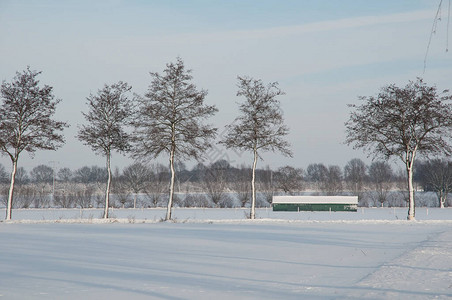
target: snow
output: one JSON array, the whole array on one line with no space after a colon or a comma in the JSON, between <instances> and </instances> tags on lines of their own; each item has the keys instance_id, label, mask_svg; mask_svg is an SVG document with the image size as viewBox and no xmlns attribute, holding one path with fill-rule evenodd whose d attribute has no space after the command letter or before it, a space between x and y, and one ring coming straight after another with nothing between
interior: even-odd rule
<instances>
[{"instance_id":1,"label":"snow","mask_svg":"<svg viewBox=\"0 0 452 300\"><path fill-rule=\"evenodd\" d=\"M417 221L405 221L407 209L366 209L353 213L305 212L301 213L273 212L269 209L257 209L258 220L245 220L245 209L175 209L175 222L159 222L165 210L154 209L150 210L112 210L117 217L107 222L96 220L102 210L13 210L14 222L0 222L0 299L279 299L452 299L452 209L417 209Z\"/></svg>"},{"instance_id":2,"label":"snow","mask_svg":"<svg viewBox=\"0 0 452 300\"><path fill-rule=\"evenodd\" d=\"M272 222L283 221L283 222L304 221L353 221L357 220L364 221L371 221L380 220L384 221L401 220L406 220L408 208L358 208L358 212L273 212L271 208L256 209L256 218L261 219L268 219ZM103 209L14 209L12 213L13 222L29 222L27 223L46 222L83 222L90 223L103 221L98 219L103 217ZM179 222L199 222L224 221L229 222L233 220L240 222L244 220L249 213L249 208L216 209L176 208L173 211L174 218ZM156 223L166 216L166 209L160 208L152 208L150 209L110 209L109 212L113 222L140 223ZM423 207L416 209L416 219L420 221L448 220L452 220L452 208L438 209L440 208L427 208Z\"/></svg>"},{"instance_id":3,"label":"snow","mask_svg":"<svg viewBox=\"0 0 452 300\"><path fill-rule=\"evenodd\" d=\"M297 203L304 204L308 204L312 203L319 204L333 203L342 204L358 204L358 196L273 196L272 203L276 204L282 203L299 204Z\"/></svg>"}]
</instances>

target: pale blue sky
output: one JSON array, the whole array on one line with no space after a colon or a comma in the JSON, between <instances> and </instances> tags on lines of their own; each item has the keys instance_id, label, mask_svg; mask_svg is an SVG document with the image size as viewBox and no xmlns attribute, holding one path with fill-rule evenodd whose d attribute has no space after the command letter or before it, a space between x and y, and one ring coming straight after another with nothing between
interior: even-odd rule
<instances>
[{"instance_id":1,"label":"pale blue sky","mask_svg":"<svg viewBox=\"0 0 452 300\"><path fill-rule=\"evenodd\" d=\"M344 122L348 119L349 109L346 104L357 102L358 95L375 95L383 85L393 83L403 85L419 76L441 89L452 88L452 55L446 52L447 40L447 0L441 13L442 19L432 40L425 73L423 73L425 55L431 29L439 1L408 0L404 1L279 1L275 0L257 1L187 1L16 1L0 0L0 79L10 81L17 70L23 70L28 64L34 69L43 71L41 82L54 86L55 95L62 99L56 118L70 123L71 127L65 131L67 144L56 152L39 151L33 160L25 153L18 164L29 170L39 164L57 160L59 167L78 168L85 165L104 165L104 158L96 155L76 139L77 125L84 122L80 111L86 111L85 98L106 84L123 80L132 85L134 92L141 94L146 90L150 79L149 72L162 72L166 63L180 56L193 71L194 81L197 87L209 90L207 103L217 105L220 111L212 121L222 133L224 125L231 122L237 116L236 75L247 75L268 81L278 81L287 95L280 98L287 124L291 130L289 138L294 154L294 158L285 158L278 154L265 153L260 166L269 165L273 168L288 164L297 167L306 168L308 164L319 162L343 166L352 158L358 157L370 162L363 153L343 144L345 133ZM232 164L249 163L249 156L226 152ZM122 168L133 161L115 154L112 164ZM8 170L10 163L6 157L1 157L0 161ZM166 163L166 157L158 161Z\"/></svg>"}]
</instances>

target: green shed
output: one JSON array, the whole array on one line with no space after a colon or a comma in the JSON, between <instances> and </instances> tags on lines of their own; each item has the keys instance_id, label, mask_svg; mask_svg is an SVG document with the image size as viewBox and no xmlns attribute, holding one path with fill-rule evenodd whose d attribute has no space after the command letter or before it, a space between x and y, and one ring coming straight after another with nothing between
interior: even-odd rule
<instances>
[{"instance_id":1,"label":"green shed","mask_svg":"<svg viewBox=\"0 0 452 300\"><path fill-rule=\"evenodd\" d=\"M358 196L273 196L273 200L272 205L273 207L273 211L345 211L356 212L358 204Z\"/></svg>"}]
</instances>

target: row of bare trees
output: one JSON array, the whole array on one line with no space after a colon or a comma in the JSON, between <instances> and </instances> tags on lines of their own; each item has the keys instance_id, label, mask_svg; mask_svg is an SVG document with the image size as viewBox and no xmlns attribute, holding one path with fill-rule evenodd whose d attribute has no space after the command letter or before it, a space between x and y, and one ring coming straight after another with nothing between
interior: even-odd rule
<instances>
[{"instance_id":1,"label":"row of bare trees","mask_svg":"<svg viewBox=\"0 0 452 300\"><path fill-rule=\"evenodd\" d=\"M150 161L164 154L169 160L169 195L165 220L171 219L176 183L176 162L189 159L200 160L213 145L218 130L207 121L218 111L216 107L205 103L207 91L198 89L192 82L191 70L185 68L183 61L179 57L175 63L168 63L163 73L151 72L151 82L145 95L130 97L131 87L123 82L107 85L87 98L88 112L82 112L86 122L80 126L77 137L94 151L106 158L106 179L104 196L105 204L104 218L107 218L112 185L111 152L127 153L139 161ZM414 175L416 158L420 155L452 155L450 141L452 134L452 97L448 91L438 92L435 86L428 86L419 78L403 87L388 84L377 96L361 97L362 105L351 105L350 119L345 123L346 133L346 143L365 150L376 158L386 161L392 157L399 158L405 167L409 208L408 219L413 220L415 216ZM0 108L0 152L11 159L12 169L7 200L6 220L10 220L16 176L20 170L18 160L22 152L34 153L38 150L57 150L64 142L64 137L61 133L68 124L53 120L56 106L61 100L54 97L52 87L45 85L41 87L36 77L41 73L28 69L17 74L11 83L3 82L0 89L2 104ZM238 75L237 93L244 101L239 104L239 114L226 128L225 136L218 142L228 149L251 152L253 159L249 181L251 195L250 218L254 219L257 196L257 164L263 153L269 151L292 156L289 143L285 139L289 131L284 121L278 98L284 94L276 82L265 84L260 80ZM318 184L317 189L333 194L341 190L341 171L339 167L314 164L307 168L308 177L315 179ZM221 193L209 187L209 181L222 181L219 173L219 180L213 175L205 177L206 188L213 196L211 201L220 203ZM442 187L438 195L444 205L448 188ZM354 180L355 194L359 190L360 180ZM288 176L284 181L288 183L293 176ZM37 172L34 177L45 176ZM431 188L438 189L435 185L429 184Z\"/></svg>"},{"instance_id":2,"label":"row of bare trees","mask_svg":"<svg viewBox=\"0 0 452 300\"><path fill-rule=\"evenodd\" d=\"M185 68L183 60L178 57L176 63L168 63L163 73L150 72L151 82L146 93L142 96L138 95L130 96L131 88L127 83L121 81L110 85L106 85L95 94L90 94L87 98L88 112L82 112L86 122L79 126L77 138L98 154L106 158L106 172L104 218L108 218L108 213L112 180L111 155L113 151L130 155L139 161L149 161L163 155L169 157L170 175L166 220L170 220L174 198L176 173L175 162L190 159L200 160L212 146L218 129L208 123L208 119L218 111L216 107L205 103L207 91L198 89L192 82L191 70ZM54 98L52 86L41 87L36 77L41 73L28 68L22 72L17 72L12 82L3 82L0 89L2 101L0 109L0 152L10 157L13 166L8 194L6 220L11 219L12 204L19 157L23 151L33 154L36 150L57 150L64 142L64 137L61 133L68 124L54 120L56 105L62 100ZM245 101L239 107L241 114L227 127L227 134L224 140L219 141L229 148L252 152L254 156L251 181L252 200L250 217L254 218L254 208L256 200L255 175L257 161L265 151L278 151L285 155L291 155L288 142L283 139L288 133L288 129L284 124L282 114L277 97L283 94L276 82L265 85L262 81L239 75L237 96L244 97Z\"/></svg>"}]
</instances>

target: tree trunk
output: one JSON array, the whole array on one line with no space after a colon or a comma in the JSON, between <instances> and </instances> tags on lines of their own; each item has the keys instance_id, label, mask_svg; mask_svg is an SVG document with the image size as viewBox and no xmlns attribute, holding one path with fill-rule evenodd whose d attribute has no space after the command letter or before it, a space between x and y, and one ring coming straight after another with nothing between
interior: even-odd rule
<instances>
[{"instance_id":1,"label":"tree trunk","mask_svg":"<svg viewBox=\"0 0 452 300\"><path fill-rule=\"evenodd\" d=\"M257 149L254 149L254 158L252 170L252 183L251 181L252 189L252 199L250 215L250 219L255 219L255 213L256 197L255 178L255 174L257 162L257 157L258 159L257 153Z\"/></svg>"},{"instance_id":2,"label":"tree trunk","mask_svg":"<svg viewBox=\"0 0 452 300\"><path fill-rule=\"evenodd\" d=\"M7 206L6 215L6 220L11 220L12 212L12 205L14 188L16 172L17 172L17 159L15 160L13 160L13 166L11 174L10 188L9 190Z\"/></svg>"},{"instance_id":3,"label":"tree trunk","mask_svg":"<svg viewBox=\"0 0 452 300\"><path fill-rule=\"evenodd\" d=\"M408 163L410 164L407 164L407 172L408 182L409 202L409 207L407 219L410 220L415 220L415 201L414 196L413 177L413 172L412 163Z\"/></svg>"},{"instance_id":4,"label":"tree trunk","mask_svg":"<svg viewBox=\"0 0 452 300\"><path fill-rule=\"evenodd\" d=\"M109 201L111 182L111 176L112 178L111 170L111 166L110 162L111 158L111 154L109 152L107 155L107 161L106 163L108 176L105 194L105 205L104 214L103 218L106 219L109 217Z\"/></svg>"},{"instance_id":5,"label":"tree trunk","mask_svg":"<svg viewBox=\"0 0 452 300\"><path fill-rule=\"evenodd\" d=\"M136 203L137 197L137 193L134 194L133 208L136 209Z\"/></svg>"},{"instance_id":6,"label":"tree trunk","mask_svg":"<svg viewBox=\"0 0 452 300\"><path fill-rule=\"evenodd\" d=\"M166 219L164 220L171 220L172 210L172 206L174 194L175 173L174 164L174 147L172 147L170 154L170 167L171 171L170 190L169 199L168 201Z\"/></svg>"},{"instance_id":7,"label":"tree trunk","mask_svg":"<svg viewBox=\"0 0 452 300\"><path fill-rule=\"evenodd\" d=\"M166 209L166 216L165 221L171 220L172 208L173 208L174 188L174 180L176 176L176 171L174 168L174 153L176 150L175 140L174 131L174 126L173 129L173 133L171 149L170 154L170 164L171 174L170 189L170 193L168 201L168 205Z\"/></svg>"},{"instance_id":8,"label":"tree trunk","mask_svg":"<svg viewBox=\"0 0 452 300\"><path fill-rule=\"evenodd\" d=\"M444 208L445 207L445 203L447 199L447 192L445 192L441 191L439 199L440 208Z\"/></svg>"}]
</instances>

